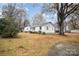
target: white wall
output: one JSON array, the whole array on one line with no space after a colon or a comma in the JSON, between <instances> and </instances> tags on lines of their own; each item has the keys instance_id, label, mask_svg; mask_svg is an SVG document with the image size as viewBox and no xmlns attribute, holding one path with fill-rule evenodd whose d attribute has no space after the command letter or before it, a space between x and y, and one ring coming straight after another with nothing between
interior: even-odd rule
<instances>
[{"instance_id":1,"label":"white wall","mask_svg":"<svg viewBox=\"0 0 79 59\"><path fill-rule=\"evenodd\" d=\"M53 25L49 24L42 26L42 28L41 32L50 33L55 33L55 29ZM48 30L47 28L48 26Z\"/></svg>"},{"instance_id":2,"label":"white wall","mask_svg":"<svg viewBox=\"0 0 79 59\"><path fill-rule=\"evenodd\" d=\"M24 31L28 31L37 32L42 31L40 32L51 33L55 33L55 27L51 24L50 23L42 26L41 25L41 29L40 30L40 25L39 27L35 27L34 29L29 27L29 26L24 28ZM48 26L48 30L47 28Z\"/></svg>"},{"instance_id":3,"label":"white wall","mask_svg":"<svg viewBox=\"0 0 79 59\"><path fill-rule=\"evenodd\" d=\"M30 27L26 27L25 26L24 31L30 31Z\"/></svg>"},{"instance_id":4,"label":"white wall","mask_svg":"<svg viewBox=\"0 0 79 59\"><path fill-rule=\"evenodd\" d=\"M39 32L40 31L40 27L35 27L35 32Z\"/></svg>"}]
</instances>

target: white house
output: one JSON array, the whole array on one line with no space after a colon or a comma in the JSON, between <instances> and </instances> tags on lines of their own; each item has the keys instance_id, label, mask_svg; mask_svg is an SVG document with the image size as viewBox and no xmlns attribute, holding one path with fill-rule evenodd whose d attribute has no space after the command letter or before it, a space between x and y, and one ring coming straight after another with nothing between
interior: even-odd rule
<instances>
[{"instance_id":1,"label":"white house","mask_svg":"<svg viewBox=\"0 0 79 59\"><path fill-rule=\"evenodd\" d=\"M28 32L29 31L35 32L39 32L42 31L40 32L50 33L54 33L55 32L55 28L53 24L50 22L46 23L45 23L39 26L28 26L24 28L24 31Z\"/></svg>"},{"instance_id":2,"label":"white house","mask_svg":"<svg viewBox=\"0 0 79 59\"><path fill-rule=\"evenodd\" d=\"M54 32L55 28L54 25L50 22L46 23L45 23L39 26L33 27L32 26L33 31L37 32L42 31L40 32L50 33L54 33L55 31Z\"/></svg>"},{"instance_id":3,"label":"white house","mask_svg":"<svg viewBox=\"0 0 79 59\"><path fill-rule=\"evenodd\" d=\"M56 24L55 25L51 22L46 22L48 23L45 23L39 26L28 26L24 28L24 32L30 32L28 31L37 32L50 33L55 33L56 31L57 30L58 30L57 26L55 26ZM67 28L67 32L69 30L68 25L67 27L66 25L64 30L66 31Z\"/></svg>"},{"instance_id":4,"label":"white house","mask_svg":"<svg viewBox=\"0 0 79 59\"><path fill-rule=\"evenodd\" d=\"M25 31L28 32L30 31L30 26L28 26L24 28L24 33Z\"/></svg>"}]
</instances>

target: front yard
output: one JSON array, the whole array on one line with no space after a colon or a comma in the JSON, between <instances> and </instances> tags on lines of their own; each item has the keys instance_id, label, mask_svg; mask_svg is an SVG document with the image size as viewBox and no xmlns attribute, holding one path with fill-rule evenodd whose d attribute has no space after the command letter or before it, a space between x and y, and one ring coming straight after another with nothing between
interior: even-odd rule
<instances>
[{"instance_id":1,"label":"front yard","mask_svg":"<svg viewBox=\"0 0 79 59\"><path fill-rule=\"evenodd\" d=\"M20 55L27 56L38 56L42 55L40 56L47 55L48 55L48 51L53 44L59 41L64 42L64 41L73 42L71 43L75 42L79 43L79 33L66 33L66 36L62 36L54 34L50 35L37 34L25 33L19 33L17 38L0 38L0 55L6 55L10 56L11 55L15 55L13 56L17 55L22 56Z\"/></svg>"}]
</instances>

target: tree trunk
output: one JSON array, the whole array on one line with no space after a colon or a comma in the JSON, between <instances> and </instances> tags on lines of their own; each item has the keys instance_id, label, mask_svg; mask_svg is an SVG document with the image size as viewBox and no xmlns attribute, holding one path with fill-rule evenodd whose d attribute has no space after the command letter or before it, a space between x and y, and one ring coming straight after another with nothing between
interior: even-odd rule
<instances>
[{"instance_id":1,"label":"tree trunk","mask_svg":"<svg viewBox=\"0 0 79 59\"><path fill-rule=\"evenodd\" d=\"M59 35L64 35L64 20L65 20L64 16L65 16L63 7L64 7L62 2L60 5L58 3L57 8L58 13L57 11L57 16L59 28ZM62 5L61 6L61 7L58 6Z\"/></svg>"},{"instance_id":2,"label":"tree trunk","mask_svg":"<svg viewBox=\"0 0 79 59\"><path fill-rule=\"evenodd\" d=\"M62 24L59 29L59 33L60 35L64 35L64 26Z\"/></svg>"},{"instance_id":3,"label":"tree trunk","mask_svg":"<svg viewBox=\"0 0 79 59\"><path fill-rule=\"evenodd\" d=\"M64 16L63 15L59 18L61 19L59 27L59 33L60 35L64 35Z\"/></svg>"}]
</instances>

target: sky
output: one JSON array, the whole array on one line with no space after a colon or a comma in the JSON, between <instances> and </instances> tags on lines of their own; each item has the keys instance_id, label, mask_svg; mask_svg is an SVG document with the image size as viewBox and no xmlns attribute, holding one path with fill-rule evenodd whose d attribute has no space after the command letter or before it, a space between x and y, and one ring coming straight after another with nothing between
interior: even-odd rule
<instances>
[{"instance_id":1,"label":"sky","mask_svg":"<svg viewBox=\"0 0 79 59\"><path fill-rule=\"evenodd\" d=\"M25 4L24 2L23 7L24 8L25 8L29 17L30 21L31 21L33 16L42 11L42 4L38 3L40 4L35 4L29 3ZM56 17L56 13L54 16L53 14L53 19L51 19L51 15L47 14L49 15L45 14L44 15L44 16L46 20L46 21L51 22L51 21L55 21ZM1 4L0 2L0 10L5 3Z\"/></svg>"}]
</instances>

